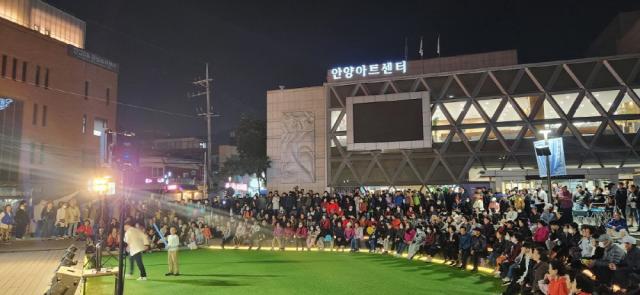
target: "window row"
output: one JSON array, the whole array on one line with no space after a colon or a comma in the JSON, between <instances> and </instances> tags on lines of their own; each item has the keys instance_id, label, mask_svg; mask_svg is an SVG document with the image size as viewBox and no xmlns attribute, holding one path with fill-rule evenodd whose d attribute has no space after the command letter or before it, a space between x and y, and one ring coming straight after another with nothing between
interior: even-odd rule
<instances>
[{"instance_id":1,"label":"window row","mask_svg":"<svg viewBox=\"0 0 640 295\"><path fill-rule=\"evenodd\" d=\"M579 104L575 105L580 93L573 93L557 94L552 97L555 102L540 96L531 96L513 97L513 101L526 117L530 117L533 109L542 99L542 104L534 116L533 120L554 119L561 118L559 111L565 114L572 114L573 118L601 117L600 113L587 95L583 97ZM592 92L593 98L606 112L610 112L614 115L640 115L640 107L627 92L622 94L618 90ZM497 122L511 122L522 121L522 117L518 113L513 103L504 98L477 100L478 104L489 118L493 118L500 106L504 104L503 108L497 116ZM446 102L442 104L453 120L459 121L463 124L480 124L485 122L480 113L474 104L470 104L465 115L461 118L462 111L467 105L469 101L459 101L455 102ZM432 115L432 126L438 126L452 125L441 106L437 106ZM616 107L614 103L619 94L623 96L620 102ZM636 94L640 93L640 88L633 89Z\"/></svg>"},{"instance_id":2,"label":"window row","mask_svg":"<svg viewBox=\"0 0 640 295\"><path fill-rule=\"evenodd\" d=\"M29 63L26 61L19 61L16 57L10 58L6 55L2 55L2 58L0 66L0 76L3 78L10 76L11 79L17 81L28 82ZM42 85L47 90L49 86L49 78L50 72L49 68L44 67L44 68L39 65L36 65L34 71L34 85L38 87Z\"/></svg>"},{"instance_id":3,"label":"window row","mask_svg":"<svg viewBox=\"0 0 640 295\"><path fill-rule=\"evenodd\" d=\"M20 61L16 58L11 58L6 55L2 55L0 67L0 77L5 78L9 77L13 80L28 83L29 62L25 61ZM50 69L46 67L41 67L40 65L36 65L34 71L34 77L33 84L37 87L43 86L46 90L49 88ZM86 101L90 96L90 81L84 81L84 91L83 96ZM105 104L110 106L111 91L108 86L105 91Z\"/></svg>"},{"instance_id":4,"label":"window row","mask_svg":"<svg viewBox=\"0 0 640 295\"><path fill-rule=\"evenodd\" d=\"M573 124L581 135L585 137L594 136L601 125L603 121L586 121L582 122L573 122ZM636 134L640 128L640 119L634 120L613 120L624 134ZM515 126L498 126L496 128L505 140L514 140L523 131L524 125L517 125ZM463 128L462 130L469 141L479 141L486 129L484 128ZM432 139L434 143L443 143L452 131L448 129L444 130L432 130ZM540 130L545 129L555 131L562 125L558 123L556 124L543 124L535 127ZM616 133L610 128L612 127L607 124L602 132L605 135L612 135ZM523 138L536 138L535 134L527 128ZM487 140L497 140L496 134L491 130L487 137ZM573 135L570 128L565 128L563 134L565 136ZM454 133L452 141L461 141L460 137Z\"/></svg>"},{"instance_id":5,"label":"window row","mask_svg":"<svg viewBox=\"0 0 640 295\"><path fill-rule=\"evenodd\" d=\"M582 99L579 104L574 107L575 102L579 96L578 92L553 95L555 104L541 96L529 96L513 97L514 102L526 117L530 117L532 111L542 100L542 104L533 118L534 120L555 119L561 118L557 109L566 115L572 113L572 118L589 118L601 116L596 107L586 95ZM432 126L445 126L452 125L445 114L445 109L454 121L460 120L460 124L482 124L486 123L475 104L470 104L465 115L461 118L462 112L469 102L463 101L447 102L443 103L444 109L440 106L436 107L432 115ZM606 112L610 112L614 115L640 115L640 106L634 102L629 93L621 93L617 90L602 91L592 92L593 97ZM505 98L479 99L478 104L489 118L493 118L501 104L505 105L497 116L497 122L517 122L523 120L512 103ZM347 121L346 114L340 118L341 110L330 110L331 128L336 127L336 131L347 131ZM614 103L619 94L623 96L620 102L614 109ZM635 93L640 95L640 88L635 88ZM336 125L339 118L340 122Z\"/></svg>"}]
</instances>

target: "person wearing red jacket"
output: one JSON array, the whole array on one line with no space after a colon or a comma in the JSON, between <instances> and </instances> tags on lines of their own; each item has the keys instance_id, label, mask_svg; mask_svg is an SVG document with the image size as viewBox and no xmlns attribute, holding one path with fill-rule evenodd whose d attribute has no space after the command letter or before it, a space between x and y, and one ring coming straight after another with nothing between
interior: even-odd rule
<instances>
[{"instance_id":1,"label":"person wearing red jacket","mask_svg":"<svg viewBox=\"0 0 640 295\"><path fill-rule=\"evenodd\" d=\"M336 204L334 199L331 199L327 205L326 203L326 210L329 216L333 215L334 214L338 214L339 210L340 212L338 204Z\"/></svg>"},{"instance_id":2,"label":"person wearing red jacket","mask_svg":"<svg viewBox=\"0 0 640 295\"><path fill-rule=\"evenodd\" d=\"M287 221L286 226L284 229L284 243L283 247L285 247L289 245L289 244L293 242L294 236L296 231L291 223L292 222L288 222Z\"/></svg>"},{"instance_id":3,"label":"person wearing red jacket","mask_svg":"<svg viewBox=\"0 0 640 295\"><path fill-rule=\"evenodd\" d=\"M77 228L76 232L78 235L78 240L82 241L90 239L92 239L94 235L93 232L93 228L91 225L90 219L89 221L87 218L81 226Z\"/></svg>"},{"instance_id":4,"label":"person wearing red jacket","mask_svg":"<svg viewBox=\"0 0 640 295\"><path fill-rule=\"evenodd\" d=\"M303 251L305 246L308 234L308 230L301 221L299 224L298 222L298 227L295 232L294 236L296 243L296 251L298 251L298 247L300 247ZM310 250L307 246L307 250L310 251Z\"/></svg>"},{"instance_id":5,"label":"person wearing red jacket","mask_svg":"<svg viewBox=\"0 0 640 295\"><path fill-rule=\"evenodd\" d=\"M533 236L533 241L539 245L541 246L545 246L545 243L548 238L550 231L545 221L541 220L540 219L537 223L537 227Z\"/></svg>"}]
</instances>

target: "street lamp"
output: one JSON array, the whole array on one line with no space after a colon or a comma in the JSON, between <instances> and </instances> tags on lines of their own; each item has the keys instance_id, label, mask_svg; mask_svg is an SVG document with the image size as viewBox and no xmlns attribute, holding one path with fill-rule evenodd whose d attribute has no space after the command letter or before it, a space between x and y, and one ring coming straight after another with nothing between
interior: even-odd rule
<instances>
[{"instance_id":1,"label":"street lamp","mask_svg":"<svg viewBox=\"0 0 640 295\"><path fill-rule=\"evenodd\" d=\"M536 149L536 153L539 155L543 155L545 156L547 175L547 182L548 188L549 198L553 197L551 181L551 177L550 158L551 153L548 140L548 136L552 131L548 129L543 129L545 130L541 130L538 132L544 136L545 143L545 147Z\"/></svg>"},{"instance_id":2,"label":"street lamp","mask_svg":"<svg viewBox=\"0 0 640 295\"><path fill-rule=\"evenodd\" d=\"M107 220L105 220L105 196L115 195L115 183L111 176L102 176L100 177L96 177L89 181L89 185L88 187L89 191L96 193L100 199L100 220L101 226L106 224Z\"/></svg>"}]
</instances>

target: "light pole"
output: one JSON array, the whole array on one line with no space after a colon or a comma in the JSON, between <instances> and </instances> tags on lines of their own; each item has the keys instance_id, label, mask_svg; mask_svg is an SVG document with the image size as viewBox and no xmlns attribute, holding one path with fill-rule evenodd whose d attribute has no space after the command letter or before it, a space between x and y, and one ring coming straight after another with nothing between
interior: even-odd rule
<instances>
[{"instance_id":1,"label":"light pole","mask_svg":"<svg viewBox=\"0 0 640 295\"><path fill-rule=\"evenodd\" d=\"M551 130L546 129L544 130L540 130L539 133L543 134L547 151L545 154L546 167L547 175L547 183L548 187L549 197L551 200L553 197L551 179L550 157L550 151L548 139L548 134L552 132Z\"/></svg>"},{"instance_id":2,"label":"light pole","mask_svg":"<svg viewBox=\"0 0 640 295\"><path fill-rule=\"evenodd\" d=\"M108 222L105 219L105 199L107 196L111 196L115 194L115 183L111 176L103 176L101 177L97 177L93 179L89 182L89 190L96 193L100 200L100 222L103 223ZM100 240L100 244L96 244L96 269L99 270L101 266L101 250L104 241Z\"/></svg>"}]
</instances>

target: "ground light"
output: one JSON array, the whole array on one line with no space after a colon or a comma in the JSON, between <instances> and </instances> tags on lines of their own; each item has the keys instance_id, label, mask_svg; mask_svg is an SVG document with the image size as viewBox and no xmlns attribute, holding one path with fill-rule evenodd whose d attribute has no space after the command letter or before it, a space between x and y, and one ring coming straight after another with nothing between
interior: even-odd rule
<instances>
[{"instance_id":1,"label":"ground light","mask_svg":"<svg viewBox=\"0 0 640 295\"><path fill-rule=\"evenodd\" d=\"M249 250L249 247L243 246L237 248L233 247L228 247L224 249L220 246L211 245L207 247L208 249L219 250ZM317 248L313 248L309 251L320 252L332 252L340 254L347 254L351 253L347 248L345 251L341 251L321 250ZM486 267L481 267L479 266L477 271L488 274L493 274L494 269ZM297 250L293 247L285 247L283 251L299 252L303 252L307 251L305 247L304 250ZM415 255L413 260L417 260L427 262L427 257L420 255ZM441 264L444 265L446 261L436 258L431 259L431 263ZM382 253L371 253L366 250L360 250L356 252L371 255L385 255ZM391 257L405 258L409 255L407 254L402 254L401 256L387 255ZM260 251L271 251L271 247L261 247ZM467 265L467 270L472 270L472 265ZM258 249L252 248L251 252L252 251L256 251ZM282 251L277 249L272 250L275 251Z\"/></svg>"}]
</instances>

